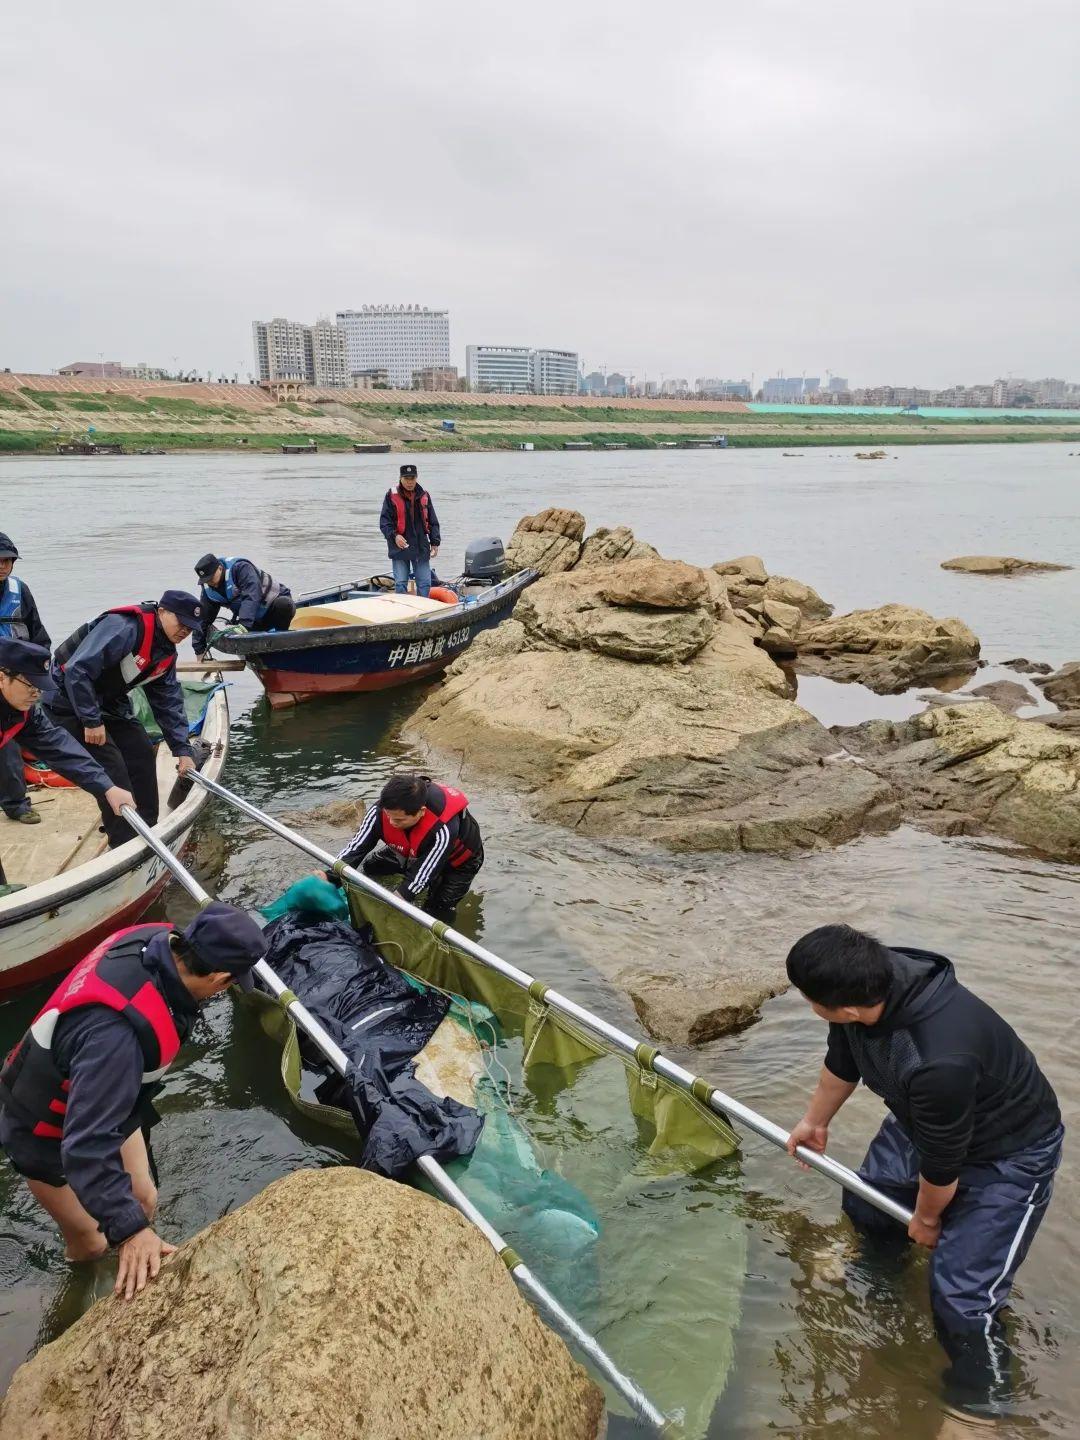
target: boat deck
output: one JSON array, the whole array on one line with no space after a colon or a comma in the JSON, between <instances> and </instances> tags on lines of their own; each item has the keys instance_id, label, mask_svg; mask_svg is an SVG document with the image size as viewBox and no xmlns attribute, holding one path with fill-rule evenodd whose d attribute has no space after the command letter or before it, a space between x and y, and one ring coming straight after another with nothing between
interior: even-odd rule
<instances>
[{"instance_id":1,"label":"boat deck","mask_svg":"<svg viewBox=\"0 0 1080 1440\"><path fill-rule=\"evenodd\" d=\"M30 886L68 871L104 853L108 845L100 828L100 817L96 801L89 793L76 788L51 788L30 786L28 792L41 817L39 825L22 825L0 817L0 857L9 883ZM165 746L159 746L157 767L161 814L166 814L166 801L176 780L175 761Z\"/></svg>"}]
</instances>

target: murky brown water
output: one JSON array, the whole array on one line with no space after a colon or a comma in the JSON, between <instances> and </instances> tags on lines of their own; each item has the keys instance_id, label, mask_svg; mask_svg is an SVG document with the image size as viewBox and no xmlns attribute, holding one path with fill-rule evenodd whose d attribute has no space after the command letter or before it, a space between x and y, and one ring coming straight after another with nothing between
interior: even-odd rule
<instances>
[{"instance_id":1,"label":"murky brown water","mask_svg":"<svg viewBox=\"0 0 1080 1440\"><path fill-rule=\"evenodd\" d=\"M671 856L641 843L596 844L530 820L519 800L489 784L469 787L490 843L472 921L491 946L628 1027L633 1012L608 977L655 954L743 950L778 963L798 933L840 917L892 940L942 950L955 958L962 979L1002 1010L1033 1047L1061 1095L1067 1126L1078 1119L1075 927L1080 909L1080 872L991 842L934 838L909 829L791 862L760 856ZM846 607L894 599L964 616L995 661L1017 653L1057 661L1080 656L1080 572L1007 582L952 576L935 568L946 555L987 549L1080 562L1076 463L1058 447L973 450L907 450L885 476L861 482L851 458L810 454L795 468L773 455L453 457L426 466L454 556L468 535L509 530L516 516L549 503L577 503L594 523L628 522L666 552L706 560L753 549ZM840 1284L834 1253L838 1196L824 1179L803 1173L765 1144L747 1136L740 1170L697 1182L670 1182L656 1202L633 1208L631 1242L612 1251L601 1301L585 1297L646 1386L664 1390L640 1342L654 1285L702 1299L692 1281L723 1232L709 1211L736 1218L748 1245L733 1363L709 1436L935 1436L942 1357L930 1330L923 1260L873 1282ZM186 580L189 559L215 544L248 553L300 588L378 567L381 549L369 532L387 469L370 461L184 457L151 462L0 463L5 516L54 637L101 607ZM170 1236L189 1234L298 1164L340 1162L328 1136L296 1119L278 1092L273 1057L247 1015L220 1002L186 1066L171 1080L157 1147L163 1174L163 1223ZM408 752L395 737L413 697L335 702L270 717L245 678L233 691L238 718L229 782L279 814L369 793ZM1023 1372L1011 1434L1062 1437L1075 1433L1079 1270L1076 1150L1070 1145L1051 1209L1015 1291L1016 1347ZM4 1373L81 1310L94 1282L71 1275L48 1228L5 1166L0 1168L0 1334ZM797 1118L820 1063L824 1030L795 997L770 1002L759 1024L684 1058L725 1090L787 1125ZM260 904L306 868L301 857L218 809L203 840L224 864L220 894ZM550 1154L605 1212L614 1175L639 1163L615 1110L592 1136L593 1170L558 1119L546 1121ZM854 1164L882 1114L873 1096L857 1095L833 1127L832 1153ZM803 697L829 721L889 713L889 701L809 687ZM0 1044L14 1038L37 996L0 1011ZM680 507L688 487L696 494L692 536ZM731 1281L714 1305L719 1343ZM156 516L133 529L129 515Z\"/></svg>"}]
</instances>

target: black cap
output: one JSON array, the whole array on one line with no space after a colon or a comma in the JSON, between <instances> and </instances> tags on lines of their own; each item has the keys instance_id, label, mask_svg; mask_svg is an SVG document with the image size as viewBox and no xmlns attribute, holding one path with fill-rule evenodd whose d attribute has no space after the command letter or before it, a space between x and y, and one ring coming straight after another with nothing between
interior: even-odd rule
<instances>
[{"instance_id":1,"label":"black cap","mask_svg":"<svg viewBox=\"0 0 1080 1440\"><path fill-rule=\"evenodd\" d=\"M19 559L19 553L14 543L7 534L0 532L0 559L6 558Z\"/></svg>"},{"instance_id":2,"label":"black cap","mask_svg":"<svg viewBox=\"0 0 1080 1440\"><path fill-rule=\"evenodd\" d=\"M197 576L200 580L204 580L213 574L220 563L219 557L212 553L206 553L196 563L194 569Z\"/></svg>"},{"instance_id":3,"label":"black cap","mask_svg":"<svg viewBox=\"0 0 1080 1440\"><path fill-rule=\"evenodd\" d=\"M226 971L234 975L246 974L265 953L266 945L261 928L253 918L244 911L219 901L211 901L183 931L183 938L210 972Z\"/></svg>"},{"instance_id":4,"label":"black cap","mask_svg":"<svg viewBox=\"0 0 1080 1440\"><path fill-rule=\"evenodd\" d=\"M400 466L399 471L399 476L403 478L417 478L418 473L416 464L406 463Z\"/></svg>"},{"instance_id":5,"label":"black cap","mask_svg":"<svg viewBox=\"0 0 1080 1440\"><path fill-rule=\"evenodd\" d=\"M200 624L202 616L202 605L199 598L187 592L176 590L168 590L160 597L159 606L174 613L184 626L193 630Z\"/></svg>"},{"instance_id":6,"label":"black cap","mask_svg":"<svg viewBox=\"0 0 1080 1440\"><path fill-rule=\"evenodd\" d=\"M37 686L46 697L54 693L55 686L50 677L50 653L47 648L17 639L0 638L0 669L23 676Z\"/></svg>"}]
</instances>

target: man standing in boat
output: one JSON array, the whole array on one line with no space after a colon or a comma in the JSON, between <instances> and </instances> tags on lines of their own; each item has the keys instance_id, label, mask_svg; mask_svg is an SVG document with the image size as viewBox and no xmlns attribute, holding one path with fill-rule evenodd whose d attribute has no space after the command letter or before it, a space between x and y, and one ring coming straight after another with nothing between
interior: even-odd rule
<instances>
[{"instance_id":1,"label":"man standing in boat","mask_svg":"<svg viewBox=\"0 0 1080 1440\"><path fill-rule=\"evenodd\" d=\"M378 803L369 809L359 830L342 851L338 859L353 867L362 862L363 873L373 876L404 875L401 896L416 906L427 891L422 908L435 918L452 925L458 905L485 861L480 828L469 810L467 797L459 790L413 773L393 777L383 786Z\"/></svg>"},{"instance_id":2,"label":"man standing in boat","mask_svg":"<svg viewBox=\"0 0 1080 1440\"><path fill-rule=\"evenodd\" d=\"M220 557L208 552L196 562L195 571L201 586L202 618L192 635L192 645L196 655L201 657L209 647L209 636L222 606L231 612L233 625L248 632L287 631L297 611L289 588L275 581L267 572L260 570L250 561L241 557Z\"/></svg>"},{"instance_id":3,"label":"man standing in boat","mask_svg":"<svg viewBox=\"0 0 1080 1440\"><path fill-rule=\"evenodd\" d=\"M129 1300L152 1279L173 1249L152 1228L157 1192L146 1134L158 1118L151 1103L163 1077L189 1035L203 1003L249 972L265 951L261 928L249 915L221 902L210 902L182 933L166 923L137 924L115 932L88 954L61 983L6 1060L0 1079L0 1144L34 1196L60 1226L69 1261L94 1261L115 1245L120 1256L115 1291Z\"/></svg>"},{"instance_id":4,"label":"man standing in boat","mask_svg":"<svg viewBox=\"0 0 1080 1440\"><path fill-rule=\"evenodd\" d=\"M1008 1394L1010 1357L1001 1316L1017 1272L1047 1211L1065 1134L1056 1096L1031 1053L1003 1018L958 982L952 963L943 956L916 949L890 947L845 925L828 925L802 936L787 956L787 977L830 1028L825 1063L805 1114L792 1131L787 1145L825 1152L830 1122L862 1080L890 1109L859 1170L864 1179L915 1212L906 1237L930 1250L930 1299L937 1332L952 1362L948 1388L967 1410L992 1414ZM898 1236L896 1222L848 1191L842 1206L858 1230L887 1244Z\"/></svg>"},{"instance_id":5,"label":"man standing in boat","mask_svg":"<svg viewBox=\"0 0 1080 1440\"><path fill-rule=\"evenodd\" d=\"M75 739L51 721L37 703L45 695L51 695L50 656L47 648L19 639L1 638L0 643L0 758L14 757L22 771L21 744L64 778L93 794L112 816L118 816L123 805L134 807L134 799L127 789L114 783L106 772ZM5 883L3 867L0 863L0 883Z\"/></svg>"},{"instance_id":6,"label":"man standing in boat","mask_svg":"<svg viewBox=\"0 0 1080 1440\"><path fill-rule=\"evenodd\" d=\"M17 639L51 650L51 639L42 622L32 593L24 581L13 573L19 552L10 537L0 531L0 639ZM27 790L19 746L0 747L0 805L8 819L25 824L40 824L40 814L32 806Z\"/></svg>"},{"instance_id":7,"label":"man standing in boat","mask_svg":"<svg viewBox=\"0 0 1080 1440\"><path fill-rule=\"evenodd\" d=\"M395 593L407 594L410 575L414 578L417 596L428 597L431 585L431 559L437 556L441 540L439 522L429 494L419 483L416 464L407 463L400 466L398 486L386 493L380 518L380 528L387 542L393 572Z\"/></svg>"},{"instance_id":8,"label":"man standing in boat","mask_svg":"<svg viewBox=\"0 0 1080 1440\"><path fill-rule=\"evenodd\" d=\"M134 792L138 813L149 826L158 823L159 797L155 749L144 727L135 717L128 696L136 687L144 687L148 703L182 775L195 768L182 690L175 671L178 646L202 623L202 608L198 598L184 591L168 590L157 604L150 602L109 610L83 625L56 649L52 670L56 693L46 702L50 717L78 741L85 743L114 782ZM109 846L113 849L134 837L131 828L106 805L98 802Z\"/></svg>"}]
</instances>

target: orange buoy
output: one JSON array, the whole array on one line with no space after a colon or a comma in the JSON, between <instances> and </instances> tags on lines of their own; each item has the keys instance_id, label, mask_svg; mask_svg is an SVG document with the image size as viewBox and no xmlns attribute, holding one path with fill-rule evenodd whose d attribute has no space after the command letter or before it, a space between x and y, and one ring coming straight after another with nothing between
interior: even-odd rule
<instances>
[{"instance_id":1,"label":"orange buoy","mask_svg":"<svg viewBox=\"0 0 1080 1440\"><path fill-rule=\"evenodd\" d=\"M456 604L460 603L460 598L455 592L444 586L433 586L429 591L429 597L442 602L450 604Z\"/></svg>"}]
</instances>

